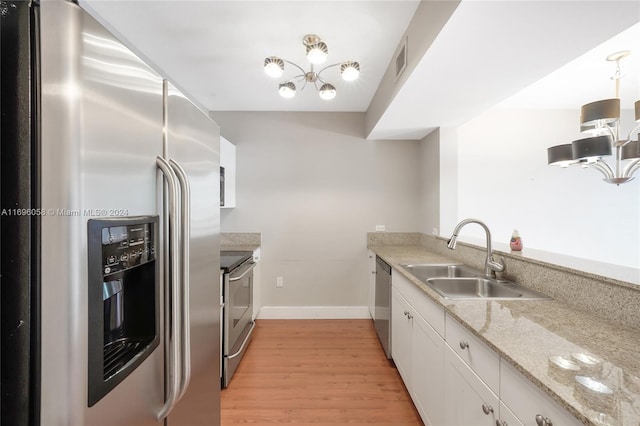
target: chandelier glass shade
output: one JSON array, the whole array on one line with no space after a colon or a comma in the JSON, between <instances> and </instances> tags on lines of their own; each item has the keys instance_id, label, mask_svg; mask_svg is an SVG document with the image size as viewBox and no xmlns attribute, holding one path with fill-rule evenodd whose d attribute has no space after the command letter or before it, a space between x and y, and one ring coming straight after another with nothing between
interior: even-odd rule
<instances>
[{"instance_id":1,"label":"chandelier glass shade","mask_svg":"<svg viewBox=\"0 0 640 426\"><path fill-rule=\"evenodd\" d=\"M358 62L352 61L347 61L328 65L316 72L313 66L322 64L327 59L328 53L328 46L317 35L309 34L303 38L303 45L305 46L307 58L310 64L310 70L306 71L300 66L290 61L274 56L265 58L264 65L264 71L269 77L276 78L280 78L284 75L285 67L285 63L295 67L300 73L279 83L279 94L285 98L293 98L298 90L296 84L302 84L301 91L305 88L308 83L312 83L315 87L321 99L326 100L334 99L337 93L336 87L323 79L321 75L324 71L330 68L339 66L342 78L346 81L353 81L359 78L360 70L360 66Z\"/></svg>"},{"instance_id":2,"label":"chandelier glass shade","mask_svg":"<svg viewBox=\"0 0 640 426\"><path fill-rule=\"evenodd\" d=\"M563 167L577 164L582 166L596 169L604 175L604 181L617 185L631 181L635 172L640 168L640 145L637 139L640 128L640 100L635 102L635 126L626 137L621 136L620 125L620 114L619 81L622 77L619 63L621 59L629 55L629 51L615 52L608 56L607 61L616 61L616 72L612 78L616 83L616 98L602 100L583 105L581 109L580 126L581 132L590 134L592 136L574 141L570 144L560 145L548 148L548 164ZM613 166L606 162L602 157L614 155Z\"/></svg>"}]
</instances>

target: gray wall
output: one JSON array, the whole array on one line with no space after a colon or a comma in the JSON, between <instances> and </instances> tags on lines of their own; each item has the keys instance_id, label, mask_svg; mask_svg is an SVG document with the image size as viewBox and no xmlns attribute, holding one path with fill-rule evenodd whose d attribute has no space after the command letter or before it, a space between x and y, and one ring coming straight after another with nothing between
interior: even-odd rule
<instances>
[{"instance_id":1,"label":"gray wall","mask_svg":"<svg viewBox=\"0 0 640 426\"><path fill-rule=\"evenodd\" d=\"M363 306L367 304L367 262L366 233L375 230L375 225L385 225L387 231L397 232L418 230L422 222L420 215L420 141L368 141L364 139L365 113L212 112L212 116L221 127L221 134L237 146L237 208L221 211L222 232L260 232L262 236L262 306ZM284 287L276 288L277 276L284 277Z\"/></svg>"},{"instance_id":2,"label":"gray wall","mask_svg":"<svg viewBox=\"0 0 640 426\"><path fill-rule=\"evenodd\" d=\"M420 170L421 194L420 198L421 208L421 221L419 231L430 236L435 229L437 235L440 222L440 175L441 171L440 162L440 129L436 129L420 141Z\"/></svg>"}]
</instances>

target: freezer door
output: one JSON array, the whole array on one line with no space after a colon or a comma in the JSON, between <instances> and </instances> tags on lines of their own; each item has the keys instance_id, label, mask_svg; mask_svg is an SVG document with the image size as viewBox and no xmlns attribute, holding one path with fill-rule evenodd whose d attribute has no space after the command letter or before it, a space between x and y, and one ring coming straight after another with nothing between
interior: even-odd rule
<instances>
[{"instance_id":1,"label":"freezer door","mask_svg":"<svg viewBox=\"0 0 640 426\"><path fill-rule=\"evenodd\" d=\"M88 325L88 281L87 220L93 218L160 214L159 203L161 188L155 157L162 154L162 79L91 17L70 1L45 1L41 3L42 154L41 181L42 206L46 214L42 218L41 246L42 254L42 390L41 425L158 425L156 415L164 400L164 365L163 342L127 377L92 407L88 408L88 336L92 331Z\"/></svg>"},{"instance_id":2,"label":"freezer door","mask_svg":"<svg viewBox=\"0 0 640 426\"><path fill-rule=\"evenodd\" d=\"M185 393L168 417L168 426L190 426L199 424L215 426L220 424L220 382L219 371L221 350L220 345L220 288L219 271L220 265L219 250L220 221L219 204L219 127L170 83L166 82L166 101L167 139L165 158L172 160L183 168L188 178L191 190L190 217L189 265L190 289L189 299L190 311L190 353L186 361L190 362L191 378Z\"/></svg>"}]
</instances>

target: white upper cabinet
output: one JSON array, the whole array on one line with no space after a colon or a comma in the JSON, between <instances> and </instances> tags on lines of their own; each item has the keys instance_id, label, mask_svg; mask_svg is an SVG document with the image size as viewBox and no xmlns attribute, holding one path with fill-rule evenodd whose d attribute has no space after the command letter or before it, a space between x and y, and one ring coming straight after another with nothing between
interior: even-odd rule
<instances>
[{"instance_id":1,"label":"white upper cabinet","mask_svg":"<svg viewBox=\"0 0 640 426\"><path fill-rule=\"evenodd\" d=\"M220 164L221 168L224 168L224 179L221 183L221 208L231 208L236 207L236 146L223 137L220 137ZM222 204L223 199L225 204Z\"/></svg>"}]
</instances>

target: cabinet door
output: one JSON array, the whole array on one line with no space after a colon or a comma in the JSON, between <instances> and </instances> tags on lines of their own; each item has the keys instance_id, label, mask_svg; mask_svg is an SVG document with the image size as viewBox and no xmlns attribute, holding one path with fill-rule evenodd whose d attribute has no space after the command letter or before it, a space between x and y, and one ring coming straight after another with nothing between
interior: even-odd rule
<instances>
[{"instance_id":1,"label":"cabinet door","mask_svg":"<svg viewBox=\"0 0 640 426\"><path fill-rule=\"evenodd\" d=\"M253 257L256 264L253 271L253 310L252 319L254 320L257 318L261 305L261 248L256 248L253 253Z\"/></svg>"},{"instance_id":2,"label":"cabinet door","mask_svg":"<svg viewBox=\"0 0 640 426\"><path fill-rule=\"evenodd\" d=\"M419 315L415 315L413 319L413 336L412 369L413 390L412 395L416 407L426 425L431 426L439 426L443 424L444 414L443 408L444 398L442 390L444 386L444 350L445 344L443 338Z\"/></svg>"},{"instance_id":3,"label":"cabinet door","mask_svg":"<svg viewBox=\"0 0 640 426\"><path fill-rule=\"evenodd\" d=\"M376 257L375 253L370 250L368 252L368 305L370 314L372 319L374 318L375 306L375 289L376 267Z\"/></svg>"},{"instance_id":4,"label":"cabinet door","mask_svg":"<svg viewBox=\"0 0 640 426\"><path fill-rule=\"evenodd\" d=\"M498 418L499 404L499 399L466 364L460 357L447 346L445 350L445 375L446 379L445 388L445 418L442 424L449 426L494 426Z\"/></svg>"},{"instance_id":5,"label":"cabinet door","mask_svg":"<svg viewBox=\"0 0 640 426\"><path fill-rule=\"evenodd\" d=\"M413 311L410 306L397 290L392 289L391 318L392 346L392 357L408 391L412 394L412 380L411 367L412 345L412 323Z\"/></svg>"}]
</instances>

